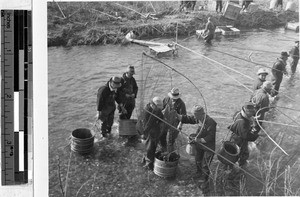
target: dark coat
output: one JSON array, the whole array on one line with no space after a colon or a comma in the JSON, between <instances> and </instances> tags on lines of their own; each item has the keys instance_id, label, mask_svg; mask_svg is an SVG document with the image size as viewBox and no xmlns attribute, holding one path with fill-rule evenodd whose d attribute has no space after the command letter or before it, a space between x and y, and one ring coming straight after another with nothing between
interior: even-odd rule
<instances>
[{"instance_id":1,"label":"dark coat","mask_svg":"<svg viewBox=\"0 0 300 197\"><path fill-rule=\"evenodd\" d=\"M208 35L214 36L215 31L216 27L215 26L212 22L208 21L206 24L204 31L204 33L206 33Z\"/></svg>"},{"instance_id":2,"label":"dark coat","mask_svg":"<svg viewBox=\"0 0 300 197\"><path fill-rule=\"evenodd\" d=\"M134 77L128 78L126 75L126 73L124 73L121 80L122 85L120 89L120 90L125 97L125 94L135 94L135 98L136 98L138 91L138 87L136 81Z\"/></svg>"},{"instance_id":3,"label":"dark coat","mask_svg":"<svg viewBox=\"0 0 300 197\"><path fill-rule=\"evenodd\" d=\"M299 60L299 48L295 46L290 50L290 55L293 59L298 60Z\"/></svg>"},{"instance_id":4,"label":"dark coat","mask_svg":"<svg viewBox=\"0 0 300 197\"><path fill-rule=\"evenodd\" d=\"M143 135L145 139L149 137L157 141L161 134L162 122L163 121L159 120L164 118L162 113L160 109L155 108L155 109L152 108L150 103L148 103L138 119L137 124L137 129L140 134ZM156 117L149 113L152 113L156 115L158 117ZM159 117L160 119L156 118Z\"/></svg>"},{"instance_id":5,"label":"dark coat","mask_svg":"<svg viewBox=\"0 0 300 197\"><path fill-rule=\"evenodd\" d=\"M283 73L286 72L286 62L280 58L278 58L276 62L274 64L272 68L272 70L273 78L272 76L273 81L281 81L283 77Z\"/></svg>"},{"instance_id":6,"label":"dark coat","mask_svg":"<svg viewBox=\"0 0 300 197\"><path fill-rule=\"evenodd\" d=\"M216 137L216 128L217 124L212 118L207 115L206 114L206 119L204 125L204 126L201 132L198 136L198 139L202 138L207 142L202 145L201 143L201 149L206 150L212 152L211 150L215 151ZM182 123L195 124L199 124L199 122L194 116L183 115L182 118ZM201 126L199 125L199 127L197 130L197 134L200 132Z\"/></svg>"},{"instance_id":7,"label":"dark coat","mask_svg":"<svg viewBox=\"0 0 300 197\"><path fill-rule=\"evenodd\" d=\"M110 90L109 86L109 82L107 82L106 85L103 86L98 89L97 98L97 111L100 111L105 116L114 111L115 111L116 107L115 102L119 103L117 104L121 103L120 93L117 89L117 92L113 91Z\"/></svg>"},{"instance_id":8,"label":"dark coat","mask_svg":"<svg viewBox=\"0 0 300 197\"><path fill-rule=\"evenodd\" d=\"M248 145L248 141L254 141L257 139L258 135L256 134L252 134L251 132L252 128L251 125L251 121L241 115L241 112L239 112L234 119L234 123L228 127L233 133L231 137L236 144L240 147L245 147Z\"/></svg>"},{"instance_id":9,"label":"dark coat","mask_svg":"<svg viewBox=\"0 0 300 197\"><path fill-rule=\"evenodd\" d=\"M165 108L168 104L170 107L170 109L174 109L178 114L182 115L186 115L186 108L185 104L182 100L181 98L175 99L177 100L173 103L172 104L172 100L169 96L163 99L163 108Z\"/></svg>"}]
</instances>

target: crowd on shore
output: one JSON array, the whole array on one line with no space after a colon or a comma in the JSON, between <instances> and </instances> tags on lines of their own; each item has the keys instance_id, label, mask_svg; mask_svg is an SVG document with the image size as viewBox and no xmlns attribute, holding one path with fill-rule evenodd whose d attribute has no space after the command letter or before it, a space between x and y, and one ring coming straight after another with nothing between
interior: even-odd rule
<instances>
[{"instance_id":1,"label":"crowd on shore","mask_svg":"<svg viewBox=\"0 0 300 197\"><path fill-rule=\"evenodd\" d=\"M174 144L183 124L197 124L198 128L195 132L195 137L190 139L188 143L193 144L196 149L195 159L197 170L195 177L200 188L204 190L208 188L208 181L210 173L209 166L215 154L216 140L216 132L217 122L207 114L203 106L197 104L191 108L191 115L188 115L185 103L182 99L179 88L175 87L170 90L167 97L163 98L158 95L153 98L146 105L139 115L136 126L138 135L127 136L128 140L125 145L128 146L135 146L141 138L145 143L146 153L142 159L145 169L153 171L155 158L158 145L160 148L160 155L167 157L175 151ZM249 155L248 142L254 142L260 136L260 132L263 127L263 121L272 101L278 95L281 83L284 75L295 75L299 58L299 41L295 41L295 45L289 52L283 51L274 63L270 73L266 68L260 68L257 73L257 79L253 85L253 94L233 117L233 123L227 127L231 133L229 141L237 145L240 149L238 157L238 163L241 169L246 168ZM119 110L119 119L122 120L130 119L133 111L135 108L138 91L138 87L135 79L133 75L136 74L134 66L128 66L126 71L121 77L115 76L111 77L107 83L98 89L97 98L97 118L102 121L101 128L101 133L104 138L110 138L113 123L115 110ZM236 173L233 162L223 166L230 171L228 179L235 178ZM289 72L286 70L288 57L292 58ZM272 75L270 81L266 80L268 74Z\"/></svg>"}]
</instances>

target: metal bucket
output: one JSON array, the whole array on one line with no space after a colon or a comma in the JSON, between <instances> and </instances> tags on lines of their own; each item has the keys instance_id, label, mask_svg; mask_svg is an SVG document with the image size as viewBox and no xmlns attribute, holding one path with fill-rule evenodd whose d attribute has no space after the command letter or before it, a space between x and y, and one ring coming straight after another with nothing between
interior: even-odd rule
<instances>
[{"instance_id":1,"label":"metal bucket","mask_svg":"<svg viewBox=\"0 0 300 197\"><path fill-rule=\"evenodd\" d=\"M119 120L119 126L118 131L119 129L119 134L120 136L125 135L130 135L128 136L137 135L136 125L137 121L137 119L121 119L123 120Z\"/></svg>"},{"instance_id":2,"label":"metal bucket","mask_svg":"<svg viewBox=\"0 0 300 197\"><path fill-rule=\"evenodd\" d=\"M76 153L82 154L82 155L91 153L91 152L93 149L94 143L94 139L95 135L91 130L84 128L80 128L78 129L77 129L72 132L71 141L71 150L75 152Z\"/></svg>"},{"instance_id":3,"label":"metal bucket","mask_svg":"<svg viewBox=\"0 0 300 197\"><path fill-rule=\"evenodd\" d=\"M238 156L240 152L240 148L234 143L229 141L225 141L222 146L222 147L219 152L217 158L218 156L218 160L224 164L228 165L234 163L238 160L239 157ZM223 159L226 158L227 160ZM222 156L224 157L221 157ZM231 162L233 163L230 163Z\"/></svg>"},{"instance_id":4,"label":"metal bucket","mask_svg":"<svg viewBox=\"0 0 300 197\"><path fill-rule=\"evenodd\" d=\"M159 176L164 178L175 177L178 164L179 159L179 155L178 154L178 159L174 161L164 161L157 158L157 156L155 157L154 166L154 170L153 170L155 174Z\"/></svg>"},{"instance_id":5,"label":"metal bucket","mask_svg":"<svg viewBox=\"0 0 300 197\"><path fill-rule=\"evenodd\" d=\"M195 156L196 152L195 144L187 144L186 148L186 152L190 155L193 156ZM190 141L191 140L195 138L197 134L193 133L192 135L191 133L188 137Z\"/></svg>"}]
</instances>

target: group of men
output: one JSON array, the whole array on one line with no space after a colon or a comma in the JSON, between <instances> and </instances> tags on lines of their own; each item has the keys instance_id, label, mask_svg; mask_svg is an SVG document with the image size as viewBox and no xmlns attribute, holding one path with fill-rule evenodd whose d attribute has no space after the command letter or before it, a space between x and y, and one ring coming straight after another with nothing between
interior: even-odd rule
<instances>
[{"instance_id":1,"label":"group of men","mask_svg":"<svg viewBox=\"0 0 300 197\"><path fill-rule=\"evenodd\" d=\"M111 78L106 84L98 89L97 98L97 119L101 120L102 124L101 125L101 133L104 138L110 137L114 118L114 114L116 109L118 108L120 115L119 114L119 119L130 119L133 111L135 107L135 100L137 96L138 91L138 87L135 79L133 76L135 72L134 66L128 66L126 72L120 77L115 76ZM137 136L132 136L128 138L128 143L131 143L135 141ZM118 107L116 105L117 102Z\"/></svg>"},{"instance_id":2,"label":"group of men","mask_svg":"<svg viewBox=\"0 0 300 197\"><path fill-rule=\"evenodd\" d=\"M164 99L156 96L147 104L139 115L136 127L139 134L143 140L145 140L146 153L143 158L144 167L149 170L153 170L155 157L158 145L161 147L160 153L167 155L175 151L174 144L177 137L182 128L182 124L197 124L196 137L188 142L195 145L196 151L195 157L197 172L195 176L200 184L200 188L207 188L210 171L209 166L215 154L216 138L216 130L217 122L210 117L205 111L203 107L198 105L193 106L191 110L191 115L187 115L187 111L178 88L173 88ZM291 65L291 73L295 73L299 58L299 41L295 41L295 45L289 53L281 51L281 55L274 64L272 68L272 82L266 80L268 73L266 69L260 68L257 73L258 77L253 87L253 93L249 101L244 103L239 112L237 112L233 118L233 123L227 128L232 132L229 141L236 143L240 148L238 164L243 169L247 164L247 160L249 157L248 142L254 141L258 138L262 123L264 119L270 103L269 95L274 98L278 93L283 74L287 74L286 67L286 61L290 55L293 59ZM129 66L122 77L113 77L103 86L98 89L97 100L97 116L102 122L101 129L103 137L110 135L116 108L115 102L117 103L120 114L119 119L130 119L135 106L135 100L137 96L138 89L137 84L133 76L135 71L133 66ZM129 144L130 139L136 140L138 136L134 136L128 139ZM234 171L233 165L225 166ZM257 112L257 121L253 118Z\"/></svg>"}]
</instances>

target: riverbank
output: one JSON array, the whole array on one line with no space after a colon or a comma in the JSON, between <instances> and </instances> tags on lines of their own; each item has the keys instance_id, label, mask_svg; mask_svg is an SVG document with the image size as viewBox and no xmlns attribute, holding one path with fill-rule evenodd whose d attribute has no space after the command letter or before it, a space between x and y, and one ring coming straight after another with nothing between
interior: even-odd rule
<instances>
[{"instance_id":1,"label":"riverbank","mask_svg":"<svg viewBox=\"0 0 300 197\"><path fill-rule=\"evenodd\" d=\"M157 19L149 18L150 15L139 13L126 11L122 8L106 2L104 6L97 3L68 5L61 3L59 7L53 3L48 3L48 46L65 46L88 45L122 44L127 33L132 30L138 33L140 39L149 39L159 37L176 37L176 28L179 36L189 36L194 35L197 29L203 29L208 17L211 17L216 26L227 25L233 25L238 28L264 28L268 29L285 26L287 22L295 21L299 21L299 13L290 11L280 12L269 11L262 6L255 12L244 12L240 14L236 21L225 18L224 16L213 11L199 10L191 12L178 12L173 5L164 5L161 11L152 16Z\"/></svg>"}]
</instances>

